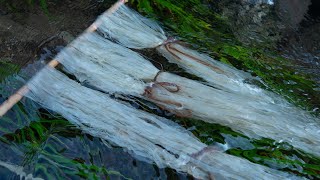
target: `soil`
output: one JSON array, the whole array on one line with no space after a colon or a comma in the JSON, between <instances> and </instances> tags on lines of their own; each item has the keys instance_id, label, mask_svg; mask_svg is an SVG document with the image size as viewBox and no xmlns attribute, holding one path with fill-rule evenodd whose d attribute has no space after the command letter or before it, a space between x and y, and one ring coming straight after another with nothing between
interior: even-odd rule
<instances>
[{"instance_id":1,"label":"soil","mask_svg":"<svg viewBox=\"0 0 320 180\"><path fill-rule=\"evenodd\" d=\"M70 41L71 37L75 37L85 30L97 17L101 13L106 9L108 5L100 3L96 1L88 0L67 0L62 3L58 1L47 1L48 5L48 13L36 3L31 5L22 2L24 0L15 0L9 3L11 6L20 8L13 9L4 4L0 4L0 61L8 61L23 66L37 59L40 49L45 45L52 44L50 45L64 44L65 41Z\"/></svg>"}]
</instances>

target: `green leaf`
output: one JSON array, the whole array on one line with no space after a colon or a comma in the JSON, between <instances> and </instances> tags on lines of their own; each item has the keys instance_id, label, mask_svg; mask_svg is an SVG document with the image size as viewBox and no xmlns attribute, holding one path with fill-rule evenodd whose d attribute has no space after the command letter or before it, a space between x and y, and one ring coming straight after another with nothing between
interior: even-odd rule
<instances>
[{"instance_id":1,"label":"green leaf","mask_svg":"<svg viewBox=\"0 0 320 180\"><path fill-rule=\"evenodd\" d=\"M13 64L9 62L6 62L2 60L0 60L0 82L1 82L7 77L18 72L20 69L21 68L17 65Z\"/></svg>"}]
</instances>

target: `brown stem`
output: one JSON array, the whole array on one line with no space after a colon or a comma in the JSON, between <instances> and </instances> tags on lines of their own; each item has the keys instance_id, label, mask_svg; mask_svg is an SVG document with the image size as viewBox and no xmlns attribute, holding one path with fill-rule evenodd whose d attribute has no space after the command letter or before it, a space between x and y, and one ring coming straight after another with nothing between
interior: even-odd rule
<instances>
[{"instance_id":1,"label":"brown stem","mask_svg":"<svg viewBox=\"0 0 320 180\"><path fill-rule=\"evenodd\" d=\"M184 117L189 118L192 116L192 111L188 109L183 108L183 106L181 103L174 101L170 100L166 100L155 97L155 96L154 92L155 88L159 88L161 87L168 91L168 92L175 93L179 91L181 91L180 90L179 86L173 83L167 82L153 82L155 83L145 89L145 91L143 95L153 102L157 104L160 108L165 109L171 112L180 117ZM168 105L175 106L175 108L169 108ZM170 89L170 87L174 87L176 89Z\"/></svg>"},{"instance_id":2,"label":"brown stem","mask_svg":"<svg viewBox=\"0 0 320 180\"><path fill-rule=\"evenodd\" d=\"M209 67L213 69L215 71L217 71L223 74L224 74L224 71L217 67L196 57L193 56L179 50L173 47L172 48L172 43L168 43L164 45L167 51L171 54L176 58L181 61L183 60L179 57L179 56L174 53L174 52L179 53L199 63ZM181 44L180 42L179 44Z\"/></svg>"}]
</instances>

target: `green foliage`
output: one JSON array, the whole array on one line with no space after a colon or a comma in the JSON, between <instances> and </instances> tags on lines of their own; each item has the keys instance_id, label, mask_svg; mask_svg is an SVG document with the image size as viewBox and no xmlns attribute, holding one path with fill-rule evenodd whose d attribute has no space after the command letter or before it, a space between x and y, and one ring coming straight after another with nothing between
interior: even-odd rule
<instances>
[{"instance_id":1,"label":"green foliage","mask_svg":"<svg viewBox=\"0 0 320 180\"><path fill-rule=\"evenodd\" d=\"M11 75L18 72L20 69L20 67L14 64L4 61L0 60L0 83L7 77L10 75Z\"/></svg>"},{"instance_id":2,"label":"green foliage","mask_svg":"<svg viewBox=\"0 0 320 180\"><path fill-rule=\"evenodd\" d=\"M173 34L176 34L183 38L188 38L196 41L200 39L208 39L208 34L207 33L209 30L212 36L219 38L229 38L230 36L229 31L224 24L223 18L209 9L206 5L202 4L200 0L175 1L169 0L131 0L130 3L137 7L139 11L144 13L150 17L158 20L171 29ZM214 21L209 22L212 18Z\"/></svg>"},{"instance_id":3,"label":"green foliage","mask_svg":"<svg viewBox=\"0 0 320 180\"><path fill-rule=\"evenodd\" d=\"M40 0L39 4L42 9L45 13L46 14L48 15L49 13L47 4L46 0Z\"/></svg>"},{"instance_id":4,"label":"green foliage","mask_svg":"<svg viewBox=\"0 0 320 180\"><path fill-rule=\"evenodd\" d=\"M23 155L23 162L22 166L34 166L34 174L40 174L48 179L54 179L57 177L63 177L63 173L61 172L60 168L68 170L67 173L71 169L75 170L73 161L67 159L59 154L59 152L62 152L61 147L66 147L57 137L58 133L66 132L73 133L80 132L72 130L73 126L66 121L62 119L42 119L42 118L38 121L31 122L31 124L21 129L17 129L14 133L9 133L5 134L0 138L2 142L9 144L15 152L20 152L25 155Z\"/></svg>"},{"instance_id":5,"label":"green foliage","mask_svg":"<svg viewBox=\"0 0 320 180\"><path fill-rule=\"evenodd\" d=\"M252 143L256 146L256 149L249 150L233 149L228 150L228 153L234 155L245 158L255 163L262 164L268 166L275 167L282 170L290 172L297 175L304 176L309 178L312 177L317 179L320 178L320 159L311 155L306 154L294 149L290 145L283 143L276 143L271 140L264 139L262 140L257 140Z\"/></svg>"},{"instance_id":6,"label":"green foliage","mask_svg":"<svg viewBox=\"0 0 320 180\"><path fill-rule=\"evenodd\" d=\"M106 179L110 180L110 175L115 175L123 179L129 180L131 178L128 178L124 176L120 173L116 171L108 170L104 167L99 167L95 165L81 164L79 169L77 170L80 171L76 174L85 179L96 180L102 179ZM104 177L102 178L101 179L101 174Z\"/></svg>"},{"instance_id":7,"label":"green foliage","mask_svg":"<svg viewBox=\"0 0 320 180\"><path fill-rule=\"evenodd\" d=\"M228 134L234 136L239 136L248 138L240 133L234 131L230 128L217 124L208 123L204 122L201 120L185 118L177 118L176 121L184 127L188 129L205 144L210 145L216 142L222 143L222 144L226 143L224 138L221 134Z\"/></svg>"},{"instance_id":8,"label":"green foliage","mask_svg":"<svg viewBox=\"0 0 320 180\"><path fill-rule=\"evenodd\" d=\"M39 119L36 112L32 114L30 114L26 113L24 109L22 107L24 106L20 103L16 105L6 114L6 115L0 118L0 135L9 133L23 127L26 125L28 125L31 121L35 121Z\"/></svg>"}]
</instances>

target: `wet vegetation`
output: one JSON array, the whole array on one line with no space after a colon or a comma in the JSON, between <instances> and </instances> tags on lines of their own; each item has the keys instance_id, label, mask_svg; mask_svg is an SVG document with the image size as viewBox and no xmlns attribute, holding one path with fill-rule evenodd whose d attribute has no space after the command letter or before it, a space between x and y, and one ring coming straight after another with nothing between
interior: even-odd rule
<instances>
[{"instance_id":1,"label":"wet vegetation","mask_svg":"<svg viewBox=\"0 0 320 180\"><path fill-rule=\"evenodd\" d=\"M265 84L252 81L262 87L280 94L296 105L319 116L320 97L319 86L312 78L313 75L299 72L291 65L292 60L282 56L272 42L264 42L249 46L241 42L233 35L228 18L221 14L217 1L209 0L204 1L196 0L131 0L128 4L143 14L160 22L171 36L176 36L192 45L195 49L209 54L216 59L246 71L262 79ZM97 145L101 148L107 144L103 140L89 136L75 127L63 118L56 115L51 115L48 111L35 109L36 105L26 100L14 107L5 117L1 118L0 127L0 141L4 155L11 156L19 155L19 157L14 157L9 161L25 167L30 172L41 177L56 179L59 176L62 180L66 177L72 178L97 179L115 177L123 179L132 178L120 173L121 169L110 170L105 161L96 162L103 150L93 147ZM137 106L145 110L171 119L189 130L203 142L209 145L219 146L217 143L223 144L228 143L230 146L227 153L248 159L253 162L292 173L309 178L320 179L320 159L304 152L299 151L288 144L267 139L255 140L233 131L229 128L215 124L209 124L198 120L174 117L158 109L156 110L146 107L142 104ZM6 96L4 84L7 77L19 71L20 67L12 63L2 60L0 64L0 103ZM10 10L14 11L25 6L38 6L47 14L51 13L48 9L49 3L45 0L26 0L15 3L4 0L0 0L0 4L4 5ZM103 0L102 7L108 7L112 2ZM87 146L86 150L75 150L81 146ZM176 173L167 170L168 176ZM158 169L154 167L155 174L159 175ZM114 153L115 158L119 158L120 154ZM4 151L7 147L11 151ZM130 176L135 173L126 173Z\"/></svg>"},{"instance_id":2,"label":"wet vegetation","mask_svg":"<svg viewBox=\"0 0 320 180\"><path fill-rule=\"evenodd\" d=\"M227 143L230 147L226 152L232 155L242 157L248 159L249 161L296 174L300 176L304 176L308 178L320 178L320 168L319 164L320 162L320 158L311 155L296 149L287 143L277 142L271 139L267 139L265 138L257 140L255 139L251 139L239 133L235 132L231 129L217 124L213 124L205 123L199 120L189 119L178 119L177 122L183 125L187 128L203 142L209 145L217 146L216 142L223 144Z\"/></svg>"}]
</instances>

